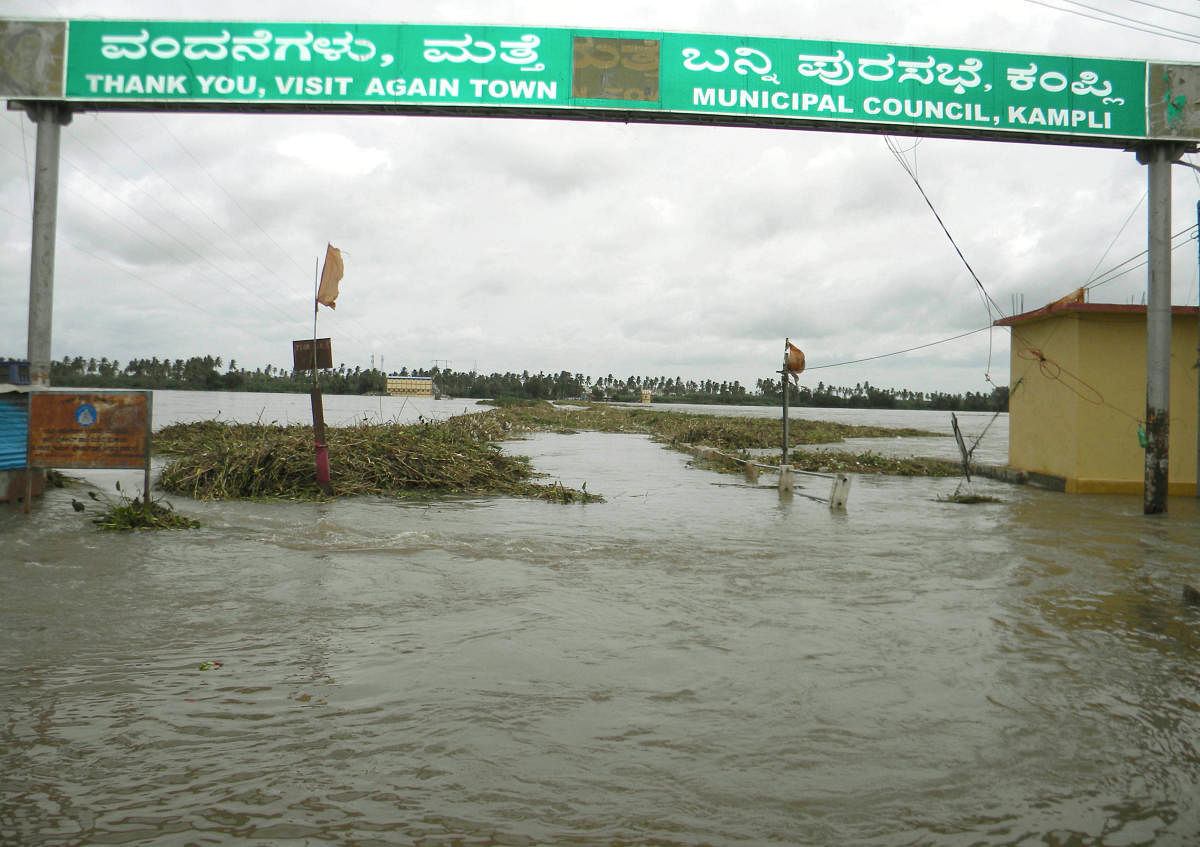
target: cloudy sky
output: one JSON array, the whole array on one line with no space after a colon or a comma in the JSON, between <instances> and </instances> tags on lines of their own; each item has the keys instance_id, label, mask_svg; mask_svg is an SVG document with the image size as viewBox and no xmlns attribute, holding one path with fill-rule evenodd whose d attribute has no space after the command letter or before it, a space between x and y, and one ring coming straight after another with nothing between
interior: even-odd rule
<instances>
[{"instance_id":1,"label":"cloudy sky","mask_svg":"<svg viewBox=\"0 0 1200 847\"><path fill-rule=\"evenodd\" d=\"M754 382L778 369L785 335L808 354L806 382L984 393L1008 381L1008 330L987 330L991 318L975 283L904 169L880 136L725 128L449 118L82 113L63 129L53 329L53 357L219 356L248 368L291 365L290 340L311 336L314 268L329 241L344 251L345 275L336 312L321 308L318 334L332 337L335 364L492 371L569 371L594 376L645 375ZM493 24L724 33L1190 62L1200 61L1200 18L1189 0L971 0L841 0L610 0L600 3L553 0L342 0L338 3L219 0L165 6L158 0L0 0L0 16ZM897 144L992 298L1005 312L1042 306L1114 267L1131 269L1090 293L1092 302L1141 302L1146 288L1146 172L1130 152L1021 144L897 138ZM21 112L0 111L0 357L25 358L35 126ZM1195 225L1200 173L1175 167L1173 232ZM1197 249L1193 240L1174 252L1174 304L1197 304Z\"/></svg>"}]
</instances>

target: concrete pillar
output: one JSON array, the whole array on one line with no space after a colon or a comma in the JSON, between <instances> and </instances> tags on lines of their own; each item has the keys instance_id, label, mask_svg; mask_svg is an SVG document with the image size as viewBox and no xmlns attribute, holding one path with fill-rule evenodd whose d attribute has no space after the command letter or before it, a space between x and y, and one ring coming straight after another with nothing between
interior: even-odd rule
<instances>
[{"instance_id":1,"label":"concrete pillar","mask_svg":"<svg viewBox=\"0 0 1200 847\"><path fill-rule=\"evenodd\" d=\"M68 124L72 117L70 109L61 102L42 102L26 104L27 113L37 126L33 219L27 342L31 384L36 387L47 388L50 384L53 290L61 126Z\"/></svg>"},{"instance_id":2,"label":"concrete pillar","mask_svg":"<svg viewBox=\"0 0 1200 847\"><path fill-rule=\"evenodd\" d=\"M1144 514L1157 514L1167 511L1169 451L1169 397L1171 330L1171 166L1186 149L1175 143L1154 143L1137 152L1138 162L1148 166L1148 269L1147 292L1147 376Z\"/></svg>"},{"instance_id":3,"label":"concrete pillar","mask_svg":"<svg viewBox=\"0 0 1200 847\"><path fill-rule=\"evenodd\" d=\"M793 495L794 487L794 472L792 466L781 466L779 473L778 488L780 497L789 498Z\"/></svg>"},{"instance_id":4,"label":"concrete pillar","mask_svg":"<svg viewBox=\"0 0 1200 847\"><path fill-rule=\"evenodd\" d=\"M830 506L831 510L845 510L850 487L850 477L841 473L835 473L831 487L830 498Z\"/></svg>"}]
</instances>

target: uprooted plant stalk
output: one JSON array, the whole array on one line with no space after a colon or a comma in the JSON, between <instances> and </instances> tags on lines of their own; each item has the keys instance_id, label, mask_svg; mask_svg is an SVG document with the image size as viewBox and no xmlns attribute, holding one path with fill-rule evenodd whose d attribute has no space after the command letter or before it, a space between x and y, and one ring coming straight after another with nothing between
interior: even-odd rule
<instances>
[{"instance_id":1,"label":"uprooted plant stalk","mask_svg":"<svg viewBox=\"0 0 1200 847\"><path fill-rule=\"evenodd\" d=\"M91 521L103 530L120 531L155 529L192 529L200 526L200 522L175 512L171 504L161 500L153 500L147 493L140 499L136 496L131 498L123 492L119 482L115 486L120 495L120 500L116 502L91 490L87 492L90 499L102 505L103 511ZM79 512L86 511L86 505L72 498L72 507Z\"/></svg>"}]
</instances>

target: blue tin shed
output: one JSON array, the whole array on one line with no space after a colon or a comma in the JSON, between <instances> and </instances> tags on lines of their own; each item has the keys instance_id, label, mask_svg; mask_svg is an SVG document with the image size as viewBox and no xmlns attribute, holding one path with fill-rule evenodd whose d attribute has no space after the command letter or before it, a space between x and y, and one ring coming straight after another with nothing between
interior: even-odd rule
<instances>
[{"instance_id":1,"label":"blue tin shed","mask_svg":"<svg viewBox=\"0 0 1200 847\"><path fill-rule=\"evenodd\" d=\"M0 471L22 468L26 466L28 423L28 393L19 391L0 392Z\"/></svg>"}]
</instances>

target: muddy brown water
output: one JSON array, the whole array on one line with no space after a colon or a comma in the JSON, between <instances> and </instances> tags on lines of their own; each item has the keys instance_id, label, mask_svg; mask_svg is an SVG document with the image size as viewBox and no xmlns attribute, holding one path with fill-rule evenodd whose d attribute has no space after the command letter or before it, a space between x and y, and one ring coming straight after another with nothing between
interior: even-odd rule
<instances>
[{"instance_id":1,"label":"muddy brown water","mask_svg":"<svg viewBox=\"0 0 1200 847\"><path fill-rule=\"evenodd\" d=\"M636 435L544 435L508 445L555 479L605 494L607 503L579 506L484 497L419 503L370 498L319 504L170 502L205 525L186 533L99 534L70 504L80 490L52 490L31 516L0 509L0 844L512 844L1187 845L1200 839L1200 609L1183 601L1182 585L1200 583L1200 511L1194 498L1171 498L1169 515L1146 518L1137 497L1076 497L980 480L975 489L1002 502L967 506L943 502L959 481L856 476L844 514L808 498L827 495L827 481L807 477L795 498L689 467L688 458ZM307 398L155 393L156 419L306 419ZM466 403L326 397L329 421L457 414ZM950 430L948 414L862 412L839 419ZM1007 421L1000 417L979 449L1003 457ZM952 439L923 439L917 454L953 450ZM77 472L106 492L113 472ZM978 435L992 416L966 416L968 436Z\"/></svg>"}]
</instances>

